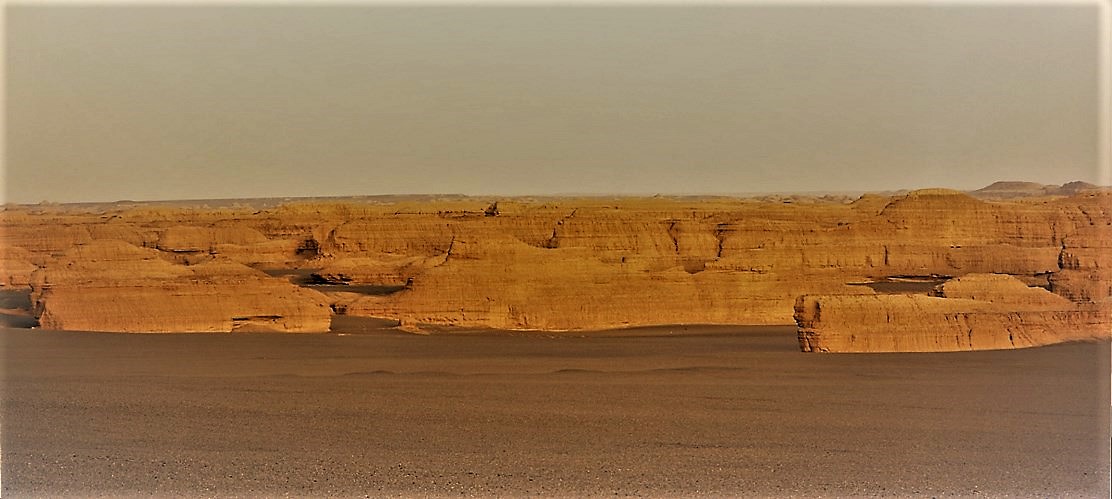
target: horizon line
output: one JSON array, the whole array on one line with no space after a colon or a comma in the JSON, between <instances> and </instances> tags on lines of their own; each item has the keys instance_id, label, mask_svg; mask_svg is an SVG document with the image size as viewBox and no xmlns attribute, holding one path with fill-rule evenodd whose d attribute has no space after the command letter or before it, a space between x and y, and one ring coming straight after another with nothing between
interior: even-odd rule
<instances>
[{"instance_id":1,"label":"horizon line","mask_svg":"<svg viewBox=\"0 0 1112 499\"><path fill-rule=\"evenodd\" d=\"M469 194L458 192L428 192L308 195L282 195L239 197L155 199L120 199L109 201L80 200L76 201L62 201L44 200L36 202L1 202L2 207L81 205L99 205L137 203L183 203L251 201L286 201L320 199L419 197L442 197L488 199L494 201L501 199L540 198L681 198L695 197L744 199L762 196L860 196L868 194L889 195L929 189L942 189L968 193L980 191L1001 183L1033 184L1046 188L1062 187L1074 183L1090 184L1093 190L1112 189L1112 185L1101 185L1080 181L1072 181L1061 184L1045 184L1037 182L1018 180L1001 180L976 189L963 189L941 186L932 186L908 188L844 190L805 190L710 192L654 192L632 193L579 192L531 193L514 194L502 193L485 193Z\"/></svg>"}]
</instances>

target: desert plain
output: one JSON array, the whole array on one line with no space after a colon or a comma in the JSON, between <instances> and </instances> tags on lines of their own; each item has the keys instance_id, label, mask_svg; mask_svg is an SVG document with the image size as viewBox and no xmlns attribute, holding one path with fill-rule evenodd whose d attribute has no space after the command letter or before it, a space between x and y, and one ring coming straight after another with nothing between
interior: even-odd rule
<instances>
[{"instance_id":1,"label":"desert plain","mask_svg":"<svg viewBox=\"0 0 1112 499\"><path fill-rule=\"evenodd\" d=\"M1112 192L1076 182L1057 187L1005 181L974 192L933 189L855 196L484 198L446 196L7 206L0 216L0 281L3 285L3 492L14 496L97 495L527 495L770 496L1107 495L1109 474L1109 338L1112 321Z\"/></svg>"}]
</instances>

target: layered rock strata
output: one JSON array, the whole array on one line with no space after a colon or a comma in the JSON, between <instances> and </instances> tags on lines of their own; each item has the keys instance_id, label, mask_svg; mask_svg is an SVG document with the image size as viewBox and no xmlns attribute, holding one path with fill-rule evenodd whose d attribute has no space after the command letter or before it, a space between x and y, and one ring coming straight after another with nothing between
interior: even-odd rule
<instances>
[{"instance_id":1,"label":"layered rock strata","mask_svg":"<svg viewBox=\"0 0 1112 499\"><path fill-rule=\"evenodd\" d=\"M157 251L135 247L123 241L98 240L74 248L34 273L31 280L33 306L43 329L125 332L229 332L240 331L327 332L332 318L327 297L315 291L301 288L229 260L216 260L190 266L178 265L160 258Z\"/></svg>"},{"instance_id":2,"label":"layered rock strata","mask_svg":"<svg viewBox=\"0 0 1112 499\"><path fill-rule=\"evenodd\" d=\"M1021 348L1078 340L1112 338L1112 309L1105 304L1079 304L1041 288L1029 287L1011 275L971 274L942 283L929 295L850 295L799 296L794 307L801 350L808 352L931 352Z\"/></svg>"},{"instance_id":3,"label":"layered rock strata","mask_svg":"<svg viewBox=\"0 0 1112 499\"><path fill-rule=\"evenodd\" d=\"M633 261L608 263L586 248L540 249L508 237L497 239L456 239L442 261L414 278L412 288L389 296L366 296L347 305L348 314L393 318L412 324L426 323L518 329L559 330L610 328L667 323L752 324L780 323L790 312L791 299L800 291L853 293L864 291L818 275L808 282L786 282L776 275L712 269L689 271L679 264L647 271L644 262Z\"/></svg>"},{"instance_id":4,"label":"layered rock strata","mask_svg":"<svg viewBox=\"0 0 1112 499\"><path fill-rule=\"evenodd\" d=\"M100 272L95 289L139 294L152 300L176 286L227 285L218 274L226 271L241 294L251 295L249 288L265 289L267 295L311 296L318 326L329 305L344 313L419 323L523 329L566 330L670 323L783 324L792 322L796 298L802 294L828 296L869 293L867 288L845 284L912 276L953 277L976 273L1008 274L1027 284L1040 284L1080 308L1101 308L1112 293L1108 259L1111 194L1104 191L991 203L955 191L924 190L893 196L864 195L858 199L787 197L763 200L722 198L514 198L496 200L456 197L289 204L258 209L245 206L215 209L146 205L90 207L10 207L0 214L3 285L26 288L31 268L42 268L42 275L59 274L67 265L86 273ZM54 293L41 295L44 327L98 329L139 328L111 320L106 313L86 314L79 305L67 305L60 279ZM124 251L108 266L133 271L113 273L88 267L83 250L105 240L121 241L141 252ZM306 295L283 278L245 272L244 265L277 276L310 276L330 286ZM145 330L173 330L185 320L168 315L145 320ZM294 316L289 313L250 312L233 317ZM846 300L886 300L851 296Z\"/></svg>"}]
</instances>

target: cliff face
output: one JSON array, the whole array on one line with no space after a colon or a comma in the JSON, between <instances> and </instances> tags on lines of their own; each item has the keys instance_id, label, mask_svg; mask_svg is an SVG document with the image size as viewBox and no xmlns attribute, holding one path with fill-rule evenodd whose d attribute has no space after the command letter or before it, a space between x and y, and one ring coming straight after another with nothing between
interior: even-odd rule
<instances>
[{"instance_id":1,"label":"cliff face","mask_svg":"<svg viewBox=\"0 0 1112 499\"><path fill-rule=\"evenodd\" d=\"M740 202L723 210L666 206L590 206L566 211L556 218L549 209L540 213L505 211L496 223L482 219L443 224L433 243L420 248L422 255L442 255L443 261L402 272L413 285L393 296L364 298L353 303L348 313L393 317L404 321L535 329L574 329L677 322L777 324L790 320L796 296L803 294L861 294L862 288L845 287L845 283L897 276L958 276L970 273L1006 273L1033 284L1043 284L1064 270L1060 263L1064 246L1099 245L1084 214L1107 200L1102 197L1079 198L1059 203L989 204L952 191L921 191L879 203L790 206ZM1108 276L1089 273L1072 281L1057 276L1053 284L1070 298L1107 292Z\"/></svg>"},{"instance_id":2,"label":"cliff face","mask_svg":"<svg viewBox=\"0 0 1112 499\"><path fill-rule=\"evenodd\" d=\"M219 260L191 266L178 265L159 258L158 251L136 247L122 241L98 240L72 249L31 275L32 302L42 327L49 329L128 332L222 332L245 331L321 332L328 331L330 319L329 299L315 291L299 288L283 280L270 278L258 271L227 260Z\"/></svg>"},{"instance_id":3,"label":"cliff face","mask_svg":"<svg viewBox=\"0 0 1112 499\"><path fill-rule=\"evenodd\" d=\"M810 295L800 296L795 303L795 319L799 327L799 340L802 351L829 352L926 352L1021 348L1076 340L1108 338L1112 329L1112 308L1090 304L1077 304L1043 289L1029 287L1010 275L972 274L940 284L930 295L886 295L882 296Z\"/></svg>"},{"instance_id":4,"label":"cliff face","mask_svg":"<svg viewBox=\"0 0 1112 499\"><path fill-rule=\"evenodd\" d=\"M827 278L804 283L791 283L776 275L718 270L688 269L669 256L653 270L653 259L606 262L589 248L537 248L510 237L480 239L456 238L442 261L417 275L408 289L386 297L364 297L348 305L347 314L397 318L404 322L480 326L514 329L560 330L678 323L762 324L782 323L797 289L853 293L861 290Z\"/></svg>"},{"instance_id":5,"label":"cliff face","mask_svg":"<svg viewBox=\"0 0 1112 499\"><path fill-rule=\"evenodd\" d=\"M30 278L31 273L37 268L31 261L31 255L27 250L17 247L0 247L0 289L7 288L20 288L29 286Z\"/></svg>"},{"instance_id":6,"label":"cliff face","mask_svg":"<svg viewBox=\"0 0 1112 499\"><path fill-rule=\"evenodd\" d=\"M1011 202L985 202L954 191L926 190L893 197L865 196L855 201L791 198L764 201L713 198L703 199L510 199L489 210L490 200L460 198L414 202L293 204L267 209L112 208L93 213L62 209L9 209L0 215L0 241L7 286L25 286L22 275L31 267L57 284L39 296L44 327L107 330L176 330L202 327L166 313L133 323L111 318L142 306L88 314L63 289L92 289L137 303L209 294L248 303L273 301L280 312L268 313L261 307L202 320L216 331L238 327L233 316L252 326L270 316L296 317L303 303L314 302L311 323L325 331L328 303L345 313L394 319L402 322L549 330L586 329L666 323L783 324L792 322L799 295L834 296L859 309L898 303L913 316L941 301L963 300L982 305L982 298L873 296L867 287L846 285L902 276L960 276L979 273L1008 274L1027 284L1046 286L1071 306L1097 310L1112 296L1109 255L1110 195L1106 192ZM334 284L318 293L244 267L266 270L270 275L315 274L318 282ZM122 250L109 265L86 254L104 240L119 240L138 251ZM203 307L186 301L175 305L183 316ZM827 315L812 328L817 334L833 324ZM66 285L81 276L97 276L94 282ZM276 329L303 330L311 326L291 323Z\"/></svg>"}]
</instances>

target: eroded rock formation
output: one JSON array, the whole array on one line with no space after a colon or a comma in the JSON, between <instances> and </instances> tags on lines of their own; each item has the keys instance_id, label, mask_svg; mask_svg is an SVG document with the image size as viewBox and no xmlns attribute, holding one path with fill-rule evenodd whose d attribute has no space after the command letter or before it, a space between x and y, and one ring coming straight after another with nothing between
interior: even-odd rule
<instances>
[{"instance_id":1,"label":"eroded rock formation","mask_svg":"<svg viewBox=\"0 0 1112 499\"><path fill-rule=\"evenodd\" d=\"M678 323L740 324L780 324L790 312L791 301L800 288L817 292L864 292L836 280L817 277L809 282L788 281L775 274L685 267L682 262L670 258L659 264L652 259L605 261L596 250L580 247L546 249L531 246L509 236L494 238L456 238L443 261L415 277L411 288L388 296L365 296L347 305L349 314L396 318L405 323L422 323L521 329L558 330L612 328L639 325Z\"/></svg>"},{"instance_id":2,"label":"eroded rock formation","mask_svg":"<svg viewBox=\"0 0 1112 499\"><path fill-rule=\"evenodd\" d=\"M324 332L329 329L330 315L327 297L315 291L297 287L283 280L271 278L259 271L228 260L219 259L190 266L178 265L160 258L158 251L136 247L122 241L97 240L76 247L34 272L31 279L32 302L42 327L50 329L90 331L141 332L222 332L245 331Z\"/></svg>"},{"instance_id":3,"label":"eroded rock formation","mask_svg":"<svg viewBox=\"0 0 1112 499\"><path fill-rule=\"evenodd\" d=\"M799 328L799 340L802 351L833 352L930 352L1017 348L1044 345L1074 340L1108 338L1112 329L1112 308L1096 304L1079 304L1041 288L1029 287L1012 276L992 274L970 274L939 285L930 295L849 295L799 296L795 306L795 318Z\"/></svg>"},{"instance_id":4,"label":"eroded rock formation","mask_svg":"<svg viewBox=\"0 0 1112 499\"><path fill-rule=\"evenodd\" d=\"M890 306L928 315L936 303L995 307L993 313L1020 312L1030 303L949 296L887 297L850 284L911 276L950 277L989 273L1012 275L1011 284L1043 286L1077 310L1041 310L1047 321L1062 320L1060 313L1100 314L1112 293L1110 192L1088 189L1073 195L988 202L959 192L932 189L891 196L865 195L858 199L786 197L765 200L721 198L477 198L455 197L395 198L210 209L156 205L108 205L102 208L15 207L0 214L3 286L26 287L31 268L53 286L38 295L43 327L107 330L178 330L202 326L173 316L193 314L194 304L141 319L112 319L167 296L242 295L245 302L275 302L272 313L259 308L229 315L223 311L202 321L218 331L259 323L274 315L291 322L277 329L326 329L327 305L343 313L397 320L409 325L430 324L549 330L588 329L667 323L791 324L799 295L827 296L825 310L865 310ZM98 301L64 290L89 289L131 300L128 308L86 314L83 307L101 307ZM118 256L90 256L117 240ZM296 323L303 303L311 319ZM825 314L813 330L833 324ZM970 282L953 281L951 293ZM1038 322L1029 315L1017 327Z\"/></svg>"}]
</instances>

